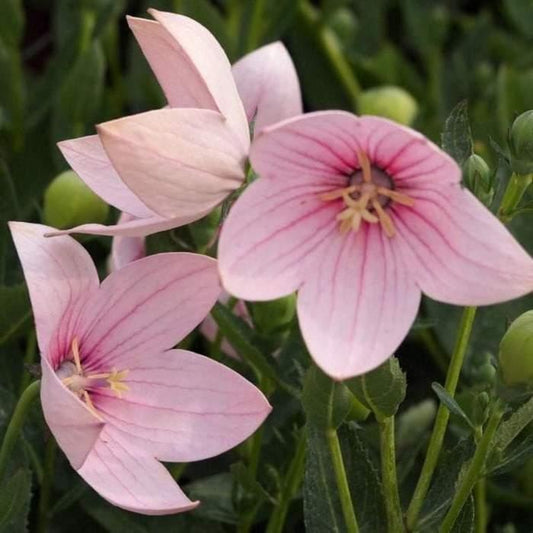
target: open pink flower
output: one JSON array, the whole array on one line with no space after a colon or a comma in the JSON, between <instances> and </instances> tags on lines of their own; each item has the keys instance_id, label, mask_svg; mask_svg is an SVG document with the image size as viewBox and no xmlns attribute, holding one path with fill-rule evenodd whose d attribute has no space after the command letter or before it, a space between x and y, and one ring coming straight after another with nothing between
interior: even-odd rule
<instances>
[{"instance_id":1,"label":"open pink flower","mask_svg":"<svg viewBox=\"0 0 533 533\"><path fill-rule=\"evenodd\" d=\"M42 237L51 227L12 221L10 227L24 271L32 303L42 364L41 399L45 420L72 465L85 480L108 501L124 509L147 514L167 514L191 509L199 503L190 501L159 461L196 461L224 452L249 436L262 422L271 409L260 391L235 372L207 358L191 352L171 348L203 320L220 293L216 261L204 256L182 253L158 254L132 263L113 273L100 286L94 265L83 247L67 235L49 240Z\"/></svg>"},{"instance_id":2,"label":"open pink flower","mask_svg":"<svg viewBox=\"0 0 533 533\"><path fill-rule=\"evenodd\" d=\"M224 52L214 37L207 29L190 18L150 9L155 21L128 16L128 22L161 86L169 103L168 108L142 113L98 125L96 135L60 142L59 147L68 162L90 188L107 202L135 218L112 226L86 224L61 233L75 232L108 235L141 236L183 225L203 217L243 183L245 176L245 165L250 142L249 120L255 120L256 131L267 125L300 113L302 109L298 79L289 55L281 43L272 43L244 57L232 68Z\"/></svg>"},{"instance_id":3,"label":"open pink flower","mask_svg":"<svg viewBox=\"0 0 533 533\"><path fill-rule=\"evenodd\" d=\"M237 200L224 224L219 242L219 263L223 284L229 293L247 300L270 300L299 290L297 308L302 334L315 361L329 375L340 380L369 371L387 359L403 340L416 316L422 291L433 299L458 305L484 305L509 300L533 290L533 261L498 220L460 183L462 173L454 161L421 134L384 119L333 111L313 113L264 129L253 143L250 156L253 167L260 176Z\"/></svg>"}]
</instances>

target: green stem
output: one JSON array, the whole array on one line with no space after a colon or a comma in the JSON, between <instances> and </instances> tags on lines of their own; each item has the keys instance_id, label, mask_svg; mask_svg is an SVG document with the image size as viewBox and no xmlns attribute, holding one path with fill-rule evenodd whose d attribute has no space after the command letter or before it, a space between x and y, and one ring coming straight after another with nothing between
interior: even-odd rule
<instances>
[{"instance_id":1,"label":"green stem","mask_svg":"<svg viewBox=\"0 0 533 533\"><path fill-rule=\"evenodd\" d=\"M7 471L8 460L13 448L18 440L25 418L33 402L39 393L40 387L40 381L35 381L28 386L19 398L19 399L9 423L0 449L0 479L1 481Z\"/></svg>"},{"instance_id":2,"label":"green stem","mask_svg":"<svg viewBox=\"0 0 533 533\"><path fill-rule=\"evenodd\" d=\"M266 0L254 0L253 9L250 22L246 45L246 51L250 52L257 48L261 44L262 38L262 26L264 22L264 13L266 5Z\"/></svg>"},{"instance_id":3,"label":"green stem","mask_svg":"<svg viewBox=\"0 0 533 533\"><path fill-rule=\"evenodd\" d=\"M502 222L506 223L510 221L513 215L514 210L521 200L526 190L531 184L533 180L533 174L529 174L521 175L513 172L510 178L502 198L498 214L498 216Z\"/></svg>"},{"instance_id":4,"label":"green stem","mask_svg":"<svg viewBox=\"0 0 533 533\"><path fill-rule=\"evenodd\" d=\"M340 82L350 99L353 109L357 111L358 101L358 97L361 91L360 86L350 65L343 54L337 38L335 34L330 28L323 24L315 8L305 0L300 0L298 4L299 14L302 22L308 26L318 38L318 41L326 57L335 71Z\"/></svg>"},{"instance_id":5,"label":"green stem","mask_svg":"<svg viewBox=\"0 0 533 533\"><path fill-rule=\"evenodd\" d=\"M387 516L388 529L389 533L400 533L405 532L398 486L396 466L394 416L378 420L380 432L380 440L381 460L382 480Z\"/></svg>"},{"instance_id":6,"label":"green stem","mask_svg":"<svg viewBox=\"0 0 533 533\"><path fill-rule=\"evenodd\" d=\"M40 493L38 511L38 518L37 533L45 533L48 529L48 522L50 515L49 511L50 507L50 498L53 485L54 475L55 458L57 445L53 436L50 436L46 446L43 479L40 489Z\"/></svg>"},{"instance_id":7,"label":"green stem","mask_svg":"<svg viewBox=\"0 0 533 533\"><path fill-rule=\"evenodd\" d=\"M336 429L330 428L326 430L326 438L331 454L339 496L346 527L347 533L359 533L359 529L356 518L348 483L340 445Z\"/></svg>"},{"instance_id":8,"label":"green stem","mask_svg":"<svg viewBox=\"0 0 533 533\"><path fill-rule=\"evenodd\" d=\"M270 516L266 530L266 533L282 533L290 503L295 496L301 484L304 473L306 449L306 439L305 431L301 430L293 458L290 464L280 492L277 505Z\"/></svg>"},{"instance_id":9,"label":"green stem","mask_svg":"<svg viewBox=\"0 0 533 533\"><path fill-rule=\"evenodd\" d=\"M499 425L504 412L501 406L497 403L494 407L485 431L477 447L466 473L461 480L459 485L456 490L451 506L442 523L439 533L449 533L474 487L477 480L481 477L485 462L491 448L490 446L495 433Z\"/></svg>"},{"instance_id":10,"label":"green stem","mask_svg":"<svg viewBox=\"0 0 533 533\"><path fill-rule=\"evenodd\" d=\"M415 526L426 495L428 491L439 457L450 414L446 406L441 403L438 410L422 470L407 512L407 526L409 530L413 530ZM453 397L455 393L471 333L477 307L466 307L463 311L455 347L451 359L445 384L446 391Z\"/></svg>"},{"instance_id":11,"label":"green stem","mask_svg":"<svg viewBox=\"0 0 533 533\"><path fill-rule=\"evenodd\" d=\"M475 533L486 533L487 529L488 519L487 513L486 494L486 479L483 478L478 481L476 485L474 490L475 508Z\"/></svg>"}]
</instances>

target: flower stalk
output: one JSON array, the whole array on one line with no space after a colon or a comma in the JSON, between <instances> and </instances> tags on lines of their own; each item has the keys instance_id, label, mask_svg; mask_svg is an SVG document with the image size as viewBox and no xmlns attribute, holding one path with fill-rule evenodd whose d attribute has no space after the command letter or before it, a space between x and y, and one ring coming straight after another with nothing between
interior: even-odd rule
<instances>
[{"instance_id":1,"label":"flower stalk","mask_svg":"<svg viewBox=\"0 0 533 533\"><path fill-rule=\"evenodd\" d=\"M448 408L441 403L438 410L422 470L407 512L407 526L409 530L414 529L426 495L428 491L439 457L450 414ZM471 333L477 307L466 307L463 312L455 347L451 359L445 384L446 391L453 397L455 393Z\"/></svg>"},{"instance_id":2,"label":"flower stalk","mask_svg":"<svg viewBox=\"0 0 533 533\"><path fill-rule=\"evenodd\" d=\"M353 505L347 478L340 445L336 429L330 428L326 430L326 439L329 447L334 468L339 497L347 531L350 533L359 533L359 529Z\"/></svg>"},{"instance_id":3,"label":"flower stalk","mask_svg":"<svg viewBox=\"0 0 533 533\"><path fill-rule=\"evenodd\" d=\"M387 516L388 530L391 533L400 533L405 532L398 486L396 466L395 439L395 420L393 416L378 420L380 433L381 465L382 475L382 479Z\"/></svg>"},{"instance_id":4,"label":"flower stalk","mask_svg":"<svg viewBox=\"0 0 533 533\"><path fill-rule=\"evenodd\" d=\"M6 473L9 457L17 441L27 414L33 402L38 395L40 390L40 381L34 381L23 392L19 399L7 428L0 450L0 481Z\"/></svg>"},{"instance_id":5,"label":"flower stalk","mask_svg":"<svg viewBox=\"0 0 533 533\"><path fill-rule=\"evenodd\" d=\"M467 471L456 490L451 506L442 523L439 533L449 533L453 526L477 481L482 474L486 459L491 449L490 445L504 413L504 410L499 402L497 402L488 421L486 429L477 447L473 458Z\"/></svg>"},{"instance_id":6,"label":"flower stalk","mask_svg":"<svg viewBox=\"0 0 533 533\"><path fill-rule=\"evenodd\" d=\"M266 533L282 533L290 504L298 490L302 482L305 467L306 445L305 431L302 429L295 450L293 458L290 464L279 495L278 504L272 512L266 529Z\"/></svg>"}]
</instances>

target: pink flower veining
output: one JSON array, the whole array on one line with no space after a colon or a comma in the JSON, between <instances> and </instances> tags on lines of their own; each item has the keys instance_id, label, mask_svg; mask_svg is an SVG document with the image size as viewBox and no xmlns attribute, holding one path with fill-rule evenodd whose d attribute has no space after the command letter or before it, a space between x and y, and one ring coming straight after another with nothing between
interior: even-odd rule
<instances>
[{"instance_id":1,"label":"pink flower veining","mask_svg":"<svg viewBox=\"0 0 533 533\"><path fill-rule=\"evenodd\" d=\"M303 336L315 361L327 374L341 380L372 370L389 357L404 339L416 316L422 292L434 299L458 305L487 305L515 298L533 290L533 261L501 223L461 184L461 170L454 161L421 134L382 118L333 111L306 114L264 129L253 142L250 157L254 170L261 176L238 198L222 228L219 246L219 263L223 284L229 293L247 300L270 300L298 291L297 309Z\"/></svg>"},{"instance_id":2,"label":"pink flower veining","mask_svg":"<svg viewBox=\"0 0 533 533\"><path fill-rule=\"evenodd\" d=\"M205 256L183 253L158 254L133 262L113 273L100 284L93 262L83 247L68 235L46 240L43 236L51 227L12 221L10 227L23 268L33 308L42 365L41 403L46 421L73 468L102 496L113 504L128 510L146 514L165 514L185 511L198 505L184 494L160 461L184 462L200 460L219 454L235 446L254 432L269 413L270 406L261 392L237 373L201 355L172 347L202 321L220 294L216 261Z\"/></svg>"}]
</instances>

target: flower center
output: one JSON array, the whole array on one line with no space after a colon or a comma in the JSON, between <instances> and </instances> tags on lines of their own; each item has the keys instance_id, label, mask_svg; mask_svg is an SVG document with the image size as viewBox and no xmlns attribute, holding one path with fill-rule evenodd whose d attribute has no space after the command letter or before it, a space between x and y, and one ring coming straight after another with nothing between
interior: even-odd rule
<instances>
[{"instance_id":1,"label":"flower center","mask_svg":"<svg viewBox=\"0 0 533 533\"><path fill-rule=\"evenodd\" d=\"M379 223L388 237L393 237L396 232L393 221L385 209L392 201L408 206L414 205L414 200L409 196L394 189L394 183L390 176L380 169L371 165L367 155L362 151L357 153L361 168L353 173L349 180L349 185L320 195L321 200L330 201L342 198L346 207L337 215L340 233L345 233L350 230L358 231L363 220L369 223Z\"/></svg>"},{"instance_id":2,"label":"flower center","mask_svg":"<svg viewBox=\"0 0 533 533\"><path fill-rule=\"evenodd\" d=\"M85 373L82 367L79 351L78 338L74 337L71 347L71 358L65 359L58 369L56 374L67 388L83 400L94 415L101 418L93 404L89 392L98 388L108 388L120 398L123 392L129 391L129 387L123 382L129 371L128 369L119 371L114 368L109 372L89 374Z\"/></svg>"}]
</instances>

